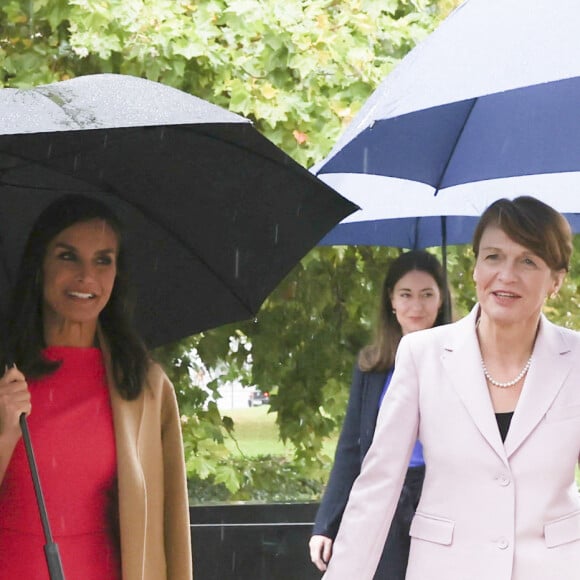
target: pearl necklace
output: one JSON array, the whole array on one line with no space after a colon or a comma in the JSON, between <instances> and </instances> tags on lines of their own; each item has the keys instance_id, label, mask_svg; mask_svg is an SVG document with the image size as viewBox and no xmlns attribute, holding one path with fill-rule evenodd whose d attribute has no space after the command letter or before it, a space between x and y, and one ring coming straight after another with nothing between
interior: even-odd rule
<instances>
[{"instance_id":1,"label":"pearl necklace","mask_svg":"<svg viewBox=\"0 0 580 580\"><path fill-rule=\"evenodd\" d=\"M481 362L484 374L487 380L492 384L500 388L507 388L512 386L518 383L522 379L529 369L531 364L532 358L531 354L528 360L523 368L516 378L512 380L507 382L503 382L497 381L490 376L482 357Z\"/></svg>"}]
</instances>

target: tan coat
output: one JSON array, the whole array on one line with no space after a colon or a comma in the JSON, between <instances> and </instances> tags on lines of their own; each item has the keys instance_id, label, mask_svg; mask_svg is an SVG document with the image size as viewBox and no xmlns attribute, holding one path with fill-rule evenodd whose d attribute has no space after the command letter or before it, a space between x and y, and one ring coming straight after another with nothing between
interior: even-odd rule
<instances>
[{"instance_id":1,"label":"tan coat","mask_svg":"<svg viewBox=\"0 0 580 580\"><path fill-rule=\"evenodd\" d=\"M133 401L124 401L114 387L109 355L104 350L113 413L117 453L121 548L123 580L192 580L192 561L189 522L189 512L183 448L179 415L174 388L159 365L153 364L150 369L145 387L139 398Z\"/></svg>"}]
</instances>

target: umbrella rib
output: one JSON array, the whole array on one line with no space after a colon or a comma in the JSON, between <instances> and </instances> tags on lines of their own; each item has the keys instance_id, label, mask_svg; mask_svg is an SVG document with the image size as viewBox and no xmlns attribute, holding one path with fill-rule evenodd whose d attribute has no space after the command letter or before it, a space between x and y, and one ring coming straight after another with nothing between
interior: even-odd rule
<instances>
[{"instance_id":1,"label":"umbrella rib","mask_svg":"<svg viewBox=\"0 0 580 580\"><path fill-rule=\"evenodd\" d=\"M437 196L440 190L441 185L446 175L447 170L457 148L467 124L469 119L478 100L478 97L472 99L472 102L462 124L461 129L458 133L455 142L451 151L447 158L447 160L443 169L440 174L440 178L435 186L435 190L434 195Z\"/></svg>"},{"instance_id":2,"label":"umbrella rib","mask_svg":"<svg viewBox=\"0 0 580 580\"><path fill-rule=\"evenodd\" d=\"M258 158L275 166L293 170L295 168L303 172L306 179L320 181L323 187L336 194L336 191L318 178L292 158L280 149L277 152L285 157L277 159L258 151L254 149L251 150L238 143L220 136L219 138L204 131L197 130L196 133L210 140L222 143L236 149L246 151ZM278 149L276 145L264 136L252 124L248 122L247 126L252 132L262 140L264 140L273 151ZM177 131L187 132L192 127L189 125L174 125L170 127Z\"/></svg>"},{"instance_id":3,"label":"umbrella rib","mask_svg":"<svg viewBox=\"0 0 580 580\"><path fill-rule=\"evenodd\" d=\"M255 314L254 310L251 306L239 293L235 291L222 275L189 244L157 218L153 219L152 214L145 209L140 203L130 202L131 207L138 209L141 214L147 219L154 222L167 234L178 242L191 255L195 256L231 294L248 313L250 317ZM82 182L98 187L102 192L110 195L126 204L130 203L108 182L101 179L98 184L91 183L83 179ZM0 179L0 185L5 185L16 188L36 189L40 191L48 191L52 189L47 187L13 184ZM34 163L45 168L74 179L78 179L69 171L58 170L40 160L35 160ZM11 154L12 157L18 159L24 163L18 167L21 168L33 164L33 162L21 156ZM237 144L226 141L227 144L235 147L239 147ZM90 191L84 192L89 195L94 195L98 192ZM204 133L203 135L208 138L215 138ZM85 149L84 152L90 152L92 149ZM73 191L79 193L78 188ZM263 156L260 156L265 159L269 159Z\"/></svg>"},{"instance_id":4,"label":"umbrella rib","mask_svg":"<svg viewBox=\"0 0 580 580\"><path fill-rule=\"evenodd\" d=\"M305 178L313 181L318 179L290 157L285 154L265 137L259 133L251 123L242 124L257 137L251 144L252 148L245 147L231 139L227 139L224 135L217 136L200 129L204 124L193 125L197 135L212 141L221 143L225 146L244 151L253 156L272 166L281 167L287 171L303 171ZM255 310L226 280L220 273L193 248L161 221L157 218L152 220L170 236L182 245L190 255L195 256L220 283L226 288L245 311L251 316L255 315ZM108 182L101 178L95 183L83 178L83 182L98 188L103 192L124 202L128 203L118 191ZM161 129L168 128L172 130L187 133L192 132L192 125L185 124L181 125L167 125L147 126L148 129ZM72 171L57 170L51 165L41 160L34 160L35 163L51 171L57 171L62 175L77 179ZM275 153L279 153L280 159L258 149L261 139ZM144 217L151 220L151 214L138 203L132 201L130 205L138 209ZM30 160L24 157L11 154L24 163L20 167L32 164ZM98 146L83 148L82 154L88 154ZM319 182L326 188L335 194L334 190L324 183ZM103 127L99 130L119 129ZM87 191L88 195L95 195L96 192ZM144 127L133 127L133 129L139 130ZM12 187L24 187L16 184ZM45 188L36 187L40 190Z\"/></svg>"},{"instance_id":5,"label":"umbrella rib","mask_svg":"<svg viewBox=\"0 0 580 580\"><path fill-rule=\"evenodd\" d=\"M247 312L252 317L255 313L251 307L227 282L223 276L221 276L211 264L207 261L179 235L177 235L161 221L157 219L152 219L152 214L144 209L142 205L133 202L129 204L132 208L137 209L146 219L151 221L161 228L167 234L176 241L191 255L201 262L213 275L230 293ZM107 193L126 204L128 203L110 184L104 183L108 186ZM16 188L24 186L7 184ZM49 188L38 187L37 190L45 190ZM95 192L88 191L88 195L95 195ZM4 185L5 183L0 180L0 184ZM32 189L28 185L26 189ZM4 263L4 269L6 272L6 266Z\"/></svg>"},{"instance_id":6,"label":"umbrella rib","mask_svg":"<svg viewBox=\"0 0 580 580\"><path fill-rule=\"evenodd\" d=\"M186 249L188 253L194 256L212 273L214 277L222 283L225 288L227 288L231 295L234 296L241 306L247 311L250 316L254 315L253 309L250 306L227 282L223 276L207 261L179 235L174 232L159 219L153 219L151 213L139 203L131 202L131 207L137 208L144 217L154 222L160 227L171 237L179 242L182 247ZM117 192L113 187L109 192L118 199L127 203Z\"/></svg>"}]
</instances>

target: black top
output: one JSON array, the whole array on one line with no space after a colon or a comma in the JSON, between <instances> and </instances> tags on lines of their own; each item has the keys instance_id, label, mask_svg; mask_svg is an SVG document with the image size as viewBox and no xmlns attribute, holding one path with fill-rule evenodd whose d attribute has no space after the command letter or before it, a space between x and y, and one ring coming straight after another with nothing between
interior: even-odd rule
<instances>
[{"instance_id":1,"label":"black top","mask_svg":"<svg viewBox=\"0 0 580 580\"><path fill-rule=\"evenodd\" d=\"M503 413L497 413L495 414L502 441L504 443L508 432L513 415L513 412L505 412Z\"/></svg>"}]
</instances>

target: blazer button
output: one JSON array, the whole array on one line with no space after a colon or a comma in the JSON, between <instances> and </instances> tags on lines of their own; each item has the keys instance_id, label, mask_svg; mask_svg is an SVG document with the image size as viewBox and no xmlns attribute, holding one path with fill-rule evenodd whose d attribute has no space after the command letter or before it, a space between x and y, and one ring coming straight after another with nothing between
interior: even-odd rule
<instances>
[{"instance_id":1,"label":"blazer button","mask_svg":"<svg viewBox=\"0 0 580 580\"><path fill-rule=\"evenodd\" d=\"M497 545L499 549L504 550L508 548L509 547L509 543L507 539L505 538L501 538L497 541Z\"/></svg>"},{"instance_id":2,"label":"blazer button","mask_svg":"<svg viewBox=\"0 0 580 580\"><path fill-rule=\"evenodd\" d=\"M502 474L495 477L496 480L499 485L504 486L504 487L509 485L511 481L506 475Z\"/></svg>"}]
</instances>

